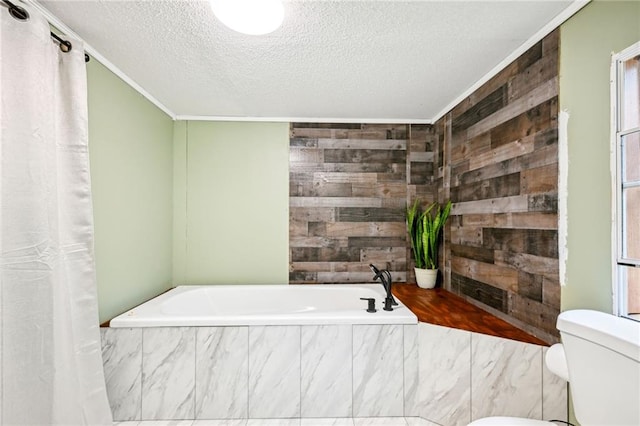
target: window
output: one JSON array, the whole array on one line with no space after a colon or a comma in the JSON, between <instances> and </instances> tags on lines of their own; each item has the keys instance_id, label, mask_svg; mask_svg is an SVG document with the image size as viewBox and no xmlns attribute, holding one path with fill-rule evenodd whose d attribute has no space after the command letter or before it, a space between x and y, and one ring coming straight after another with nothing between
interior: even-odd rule
<instances>
[{"instance_id":1,"label":"window","mask_svg":"<svg viewBox=\"0 0 640 426\"><path fill-rule=\"evenodd\" d=\"M615 303L614 310L618 315L640 320L640 42L639 42L613 57L612 70L612 92L613 121L615 132L613 138L615 158L611 161L615 171L614 211L615 217L614 237L615 247L614 284Z\"/></svg>"}]
</instances>

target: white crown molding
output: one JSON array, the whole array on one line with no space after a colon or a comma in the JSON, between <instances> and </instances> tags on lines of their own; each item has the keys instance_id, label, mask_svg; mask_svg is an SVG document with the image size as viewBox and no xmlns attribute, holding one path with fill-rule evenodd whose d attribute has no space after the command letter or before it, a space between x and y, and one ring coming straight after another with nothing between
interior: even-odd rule
<instances>
[{"instance_id":1,"label":"white crown molding","mask_svg":"<svg viewBox=\"0 0 640 426\"><path fill-rule=\"evenodd\" d=\"M541 40L561 25L576 13L592 1L590 0L575 0L575 1L521 45L479 80L451 102L431 119L434 124L441 118L492 78Z\"/></svg>"},{"instance_id":2,"label":"white crown molding","mask_svg":"<svg viewBox=\"0 0 640 426\"><path fill-rule=\"evenodd\" d=\"M127 75L90 45L85 41L76 33L36 0L21 0L40 12L46 18L49 23L65 34L78 40L83 43L85 52L103 65L127 84L165 113L174 121L177 116L168 108Z\"/></svg>"},{"instance_id":3,"label":"white crown molding","mask_svg":"<svg viewBox=\"0 0 640 426\"><path fill-rule=\"evenodd\" d=\"M259 122L281 122L320 123L356 123L379 124L433 124L432 120L418 119L403 119L395 118L391 119L371 118L329 118L307 117L278 117L224 116L209 116L187 115L177 115L174 120L193 121L221 121L240 122L244 121Z\"/></svg>"},{"instance_id":4,"label":"white crown molding","mask_svg":"<svg viewBox=\"0 0 640 426\"><path fill-rule=\"evenodd\" d=\"M592 0L576 0L546 25L542 28L480 79L446 106L431 119L416 119L344 118L292 117L261 117L239 116L213 116L177 115L153 96L85 41L58 18L35 0L22 0L43 14L50 23L64 33L83 42L85 51L117 76L174 120L205 121L224 121L289 122L346 123L397 124L433 124L466 98L533 46L589 3Z\"/></svg>"}]
</instances>

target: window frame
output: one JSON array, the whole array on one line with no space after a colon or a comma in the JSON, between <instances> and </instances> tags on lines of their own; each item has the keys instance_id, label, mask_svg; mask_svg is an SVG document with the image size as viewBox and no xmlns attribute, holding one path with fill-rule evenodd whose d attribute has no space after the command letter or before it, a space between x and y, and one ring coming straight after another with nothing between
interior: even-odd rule
<instances>
[{"instance_id":1,"label":"window frame","mask_svg":"<svg viewBox=\"0 0 640 426\"><path fill-rule=\"evenodd\" d=\"M623 229L624 223L623 218L624 204L623 191L623 173L624 169L622 147L622 141L625 136L640 132L640 127L621 130L623 113L624 108L622 104L624 97L622 96L623 68L622 64L626 61L640 55L640 40L638 42L618 53L612 55L611 68L611 144L612 210L612 276L613 310L614 315L628 317L628 311L627 282L624 278L626 272L625 268L630 267L640 268L640 258L636 259L623 256L623 246L625 239L623 235ZM630 187L640 187L640 181L633 183Z\"/></svg>"}]
</instances>

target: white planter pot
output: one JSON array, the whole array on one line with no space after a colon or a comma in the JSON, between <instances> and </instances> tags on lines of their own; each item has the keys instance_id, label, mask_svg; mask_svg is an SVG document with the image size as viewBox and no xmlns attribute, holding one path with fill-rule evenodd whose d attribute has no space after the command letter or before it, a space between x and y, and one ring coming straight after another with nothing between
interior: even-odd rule
<instances>
[{"instance_id":1,"label":"white planter pot","mask_svg":"<svg viewBox=\"0 0 640 426\"><path fill-rule=\"evenodd\" d=\"M414 268L416 279L418 286L422 288L431 289L435 287L436 282L438 273L438 269L428 269Z\"/></svg>"}]
</instances>

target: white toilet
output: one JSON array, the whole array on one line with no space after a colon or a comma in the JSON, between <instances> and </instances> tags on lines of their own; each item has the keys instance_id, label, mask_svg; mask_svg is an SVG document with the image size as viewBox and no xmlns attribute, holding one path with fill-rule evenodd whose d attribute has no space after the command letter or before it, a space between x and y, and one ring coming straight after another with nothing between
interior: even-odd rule
<instances>
[{"instance_id":1,"label":"white toilet","mask_svg":"<svg viewBox=\"0 0 640 426\"><path fill-rule=\"evenodd\" d=\"M567 380L566 373L562 364L563 351L566 358L566 366L571 387L575 416L582 426L623 426L640 425L640 323L600 312L588 310L573 310L561 313L556 323L561 335L562 344L552 346L547 353L546 362L551 371ZM468 426L549 426L558 424L546 421L509 417L489 417L474 421Z\"/></svg>"}]
</instances>

